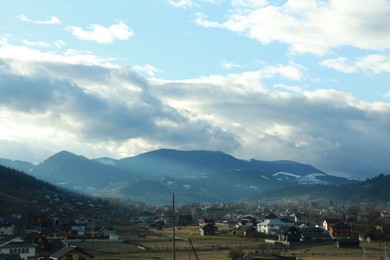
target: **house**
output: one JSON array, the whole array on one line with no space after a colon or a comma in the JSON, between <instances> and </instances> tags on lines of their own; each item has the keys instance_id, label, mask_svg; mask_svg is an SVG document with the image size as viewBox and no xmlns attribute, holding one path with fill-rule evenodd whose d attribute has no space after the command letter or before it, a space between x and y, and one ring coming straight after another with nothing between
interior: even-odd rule
<instances>
[{"instance_id":1,"label":"house","mask_svg":"<svg viewBox=\"0 0 390 260\"><path fill-rule=\"evenodd\" d=\"M263 217L265 218L263 219L277 219L278 217L275 213L271 212Z\"/></svg>"},{"instance_id":2,"label":"house","mask_svg":"<svg viewBox=\"0 0 390 260\"><path fill-rule=\"evenodd\" d=\"M217 226L216 228L215 224L208 223L208 224L203 225L199 227L200 233L203 236L210 235L214 235L216 230L217 230Z\"/></svg>"},{"instance_id":3,"label":"house","mask_svg":"<svg viewBox=\"0 0 390 260\"><path fill-rule=\"evenodd\" d=\"M238 219L237 223L236 225L238 226L242 225L251 226L256 226L257 222L257 219L255 217L251 216L248 215L248 216L243 217Z\"/></svg>"},{"instance_id":4,"label":"house","mask_svg":"<svg viewBox=\"0 0 390 260\"><path fill-rule=\"evenodd\" d=\"M270 234L276 234L276 231L282 226L292 226L292 224L283 222L279 219L265 219L265 220L257 224L257 230L259 233Z\"/></svg>"},{"instance_id":5,"label":"house","mask_svg":"<svg viewBox=\"0 0 390 260\"><path fill-rule=\"evenodd\" d=\"M328 232L330 228L330 227L340 221L340 219L328 218L324 218L322 224L323 229L327 230Z\"/></svg>"},{"instance_id":6,"label":"house","mask_svg":"<svg viewBox=\"0 0 390 260\"><path fill-rule=\"evenodd\" d=\"M386 224L390 224L390 213L386 211L382 211L381 213L381 217L384 223Z\"/></svg>"},{"instance_id":7,"label":"house","mask_svg":"<svg viewBox=\"0 0 390 260\"><path fill-rule=\"evenodd\" d=\"M302 234L299 228L298 228L294 226L281 226L280 229L276 231L276 234L278 238L278 241L283 242L298 242L302 241Z\"/></svg>"},{"instance_id":8,"label":"house","mask_svg":"<svg viewBox=\"0 0 390 260\"><path fill-rule=\"evenodd\" d=\"M25 240L34 243L37 247L36 246L36 251L38 255L42 252L54 252L58 250L64 246L63 241L67 238L65 237L58 237L55 239L51 236L45 234L53 234L52 231L47 232L43 231L42 233L38 232L33 232L27 235L26 234Z\"/></svg>"},{"instance_id":9,"label":"house","mask_svg":"<svg viewBox=\"0 0 390 260\"><path fill-rule=\"evenodd\" d=\"M76 236L83 236L85 235L86 227L85 225L74 225L73 227L72 225L70 229L71 235Z\"/></svg>"},{"instance_id":10,"label":"house","mask_svg":"<svg viewBox=\"0 0 390 260\"><path fill-rule=\"evenodd\" d=\"M35 259L36 253L36 245L32 243L24 241L18 237L17 237L1 245L0 246L0 254L19 254L22 260L31 260Z\"/></svg>"},{"instance_id":11,"label":"house","mask_svg":"<svg viewBox=\"0 0 390 260\"><path fill-rule=\"evenodd\" d=\"M298 221L298 219L295 213L292 213L294 214L285 215L280 218L281 221L285 222L294 223Z\"/></svg>"},{"instance_id":12,"label":"house","mask_svg":"<svg viewBox=\"0 0 390 260\"><path fill-rule=\"evenodd\" d=\"M93 259L94 257L93 255L89 253L78 247L72 245L68 245L57 251L50 256L50 259L57 260L66 260L70 259L87 260Z\"/></svg>"},{"instance_id":13,"label":"house","mask_svg":"<svg viewBox=\"0 0 390 260\"><path fill-rule=\"evenodd\" d=\"M63 231L55 228L47 228L43 230L42 233L48 241L49 240L55 240L57 239L64 240L67 236L66 232ZM75 230L73 227L72 230Z\"/></svg>"},{"instance_id":14,"label":"house","mask_svg":"<svg viewBox=\"0 0 390 260\"><path fill-rule=\"evenodd\" d=\"M322 225L324 229L328 231L331 237L336 238L334 237L341 238L347 238L352 236L353 235L352 230L352 226L349 224L343 222L338 219L333 219L325 218L323 221Z\"/></svg>"},{"instance_id":15,"label":"house","mask_svg":"<svg viewBox=\"0 0 390 260\"><path fill-rule=\"evenodd\" d=\"M0 225L0 235L15 235L15 225L13 224L4 224Z\"/></svg>"},{"instance_id":16,"label":"house","mask_svg":"<svg viewBox=\"0 0 390 260\"><path fill-rule=\"evenodd\" d=\"M335 224L330 226L329 229L329 234L334 238L347 238L352 237L353 233L352 232L352 226L349 224L348 224L340 221Z\"/></svg>"},{"instance_id":17,"label":"house","mask_svg":"<svg viewBox=\"0 0 390 260\"><path fill-rule=\"evenodd\" d=\"M326 240L331 239L331 237L328 231L324 229L319 227L314 227L304 226L300 228L302 236L305 241Z\"/></svg>"},{"instance_id":18,"label":"house","mask_svg":"<svg viewBox=\"0 0 390 260\"><path fill-rule=\"evenodd\" d=\"M203 219L199 219L199 226L204 226L202 225L210 224L215 225L215 223L214 219L210 218L201 218Z\"/></svg>"},{"instance_id":19,"label":"house","mask_svg":"<svg viewBox=\"0 0 390 260\"><path fill-rule=\"evenodd\" d=\"M245 237L247 236L251 236L255 231L253 227L254 226L244 225L240 225L232 230L232 235L237 236Z\"/></svg>"},{"instance_id":20,"label":"house","mask_svg":"<svg viewBox=\"0 0 390 260\"><path fill-rule=\"evenodd\" d=\"M36 246L36 252L38 253L42 252L49 251L50 245L49 247L49 242L44 235L38 232L32 232L25 236L25 241L27 241L35 244Z\"/></svg>"},{"instance_id":21,"label":"house","mask_svg":"<svg viewBox=\"0 0 390 260\"><path fill-rule=\"evenodd\" d=\"M229 220L224 220L222 223L226 226L230 228L234 228L236 224L236 221L231 219L227 219Z\"/></svg>"},{"instance_id":22,"label":"house","mask_svg":"<svg viewBox=\"0 0 390 260\"><path fill-rule=\"evenodd\" d=\"M156 217L156 214L148 211L143 211L138 217L139 222L142 223L153 223Z\"/></svg>"}]
</instances>

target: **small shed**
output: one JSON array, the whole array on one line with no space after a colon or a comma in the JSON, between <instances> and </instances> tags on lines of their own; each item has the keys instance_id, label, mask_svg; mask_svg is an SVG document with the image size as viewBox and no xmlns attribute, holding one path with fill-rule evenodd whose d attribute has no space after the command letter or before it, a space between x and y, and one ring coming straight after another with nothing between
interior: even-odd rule
<instances>
[{"instance_id":1,"label":"small shed","mask_svg":"<svg viewBox=\"0 0 390 260\"><path fill-rule=\"evenodd\" d=\"M199 227L200 233L202 236L210 235L214 235L216 230L217 230L217 227L213 224L209 224L211 223L203 225L204 226Z\"/></svg>"}]
</instances>

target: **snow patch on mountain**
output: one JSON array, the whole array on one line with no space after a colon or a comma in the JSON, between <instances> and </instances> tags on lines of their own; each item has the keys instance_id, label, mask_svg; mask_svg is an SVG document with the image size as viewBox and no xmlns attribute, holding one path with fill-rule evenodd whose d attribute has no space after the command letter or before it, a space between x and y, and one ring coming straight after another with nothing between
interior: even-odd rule
<instances>
[{"instance_id":1,"label":"snow patch on mountain","mask_svg":"<svg viewBox=\"0 0 390 260\"><path fill-rule=\"evenodd\" d=\"M115 163L112 159L108 158L102 158L98 159L98 162L102 163L100 164L109 165L115 165Z\"/></svg>"},{"instance_id":2,"label":"snow patch on mountain","mask_svg":"<svg viewBox=\"0 0 390 260\"><path fill-rule=\"evenodd\" d=\"M326 176L326 174L320 173L315 173L304 175L303 176L286 172L278 172L272 175L279 181L290 181L295 182L299 184L313 185L318 184L326 185L330 183L327 182L319 179L316 177L325 176Z\"/></svg>"},{"instance_id":3,"label":"snow patch on mountain","mask_svg":"<svg viewBox=\"0 0 390 260\"><path fill-rule=\"evenodd\" d=\"M301 177L301 176L294 174L286 172L278 172L272 175L278 180L281 181L288 181L292 179L293 178L295 179Z\"/></svg>"},{"instance_id":4,"label":"snow patch on mountain","mask_svg":"<svg viewBox=\"0 0 390 260\"><path fill-rule=\"evenodd\" d=\"M297 181L299 184L303 184L316 185L314 184L328 185L329 183L325 181L323 181L319 179L317 179L317 177L322 176L326 176L326 174L320 173L313 173L301 177L297 179Z\"/></svg>"}]
</instances>

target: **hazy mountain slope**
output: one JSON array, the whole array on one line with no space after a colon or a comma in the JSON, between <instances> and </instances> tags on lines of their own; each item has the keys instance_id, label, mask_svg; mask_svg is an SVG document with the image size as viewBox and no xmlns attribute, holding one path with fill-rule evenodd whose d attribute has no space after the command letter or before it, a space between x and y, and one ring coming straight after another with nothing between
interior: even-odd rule
<instances>
[{"instance_id":1,"label":"hazy mountain slope","mask_svg":"<svg viewBox=\"0 0 390 260\"><path fill-rule=\"evenodd\" d=\"M64 151L57 153L29 170L28 173L38 178L57 185L83 192L112 197L144 201L159 201L159 196L162 197L173 192L180 194L180 197L202 202L213 201L234 201L251 196L256 192L283 187L287 185L318 184L336 185L350 183L350 180L329 175L313 166L292 161L275 161L241 160L222 152L210 151L185 151L162 149L118 160L108 158L90 159Z\"/></svg>"},{"instance_id":2,"label":"hazy mountain slope","mask_svg":"<svg viewBox=\"0 0 390 260\"><path fill-rule=\"evenodd\" d=\"M128 178L127 173L120 170L111 165L106 165L94 160L90 160L82 156L79 156L66 151L62 151L50 157L32 169L29 173L36 177L54 184L63 186L67 188L72 188L86 191L85 189L95 190L105 187L112 183L116 183L126 178Z\"/></svg>"},{"instance_id":3,"label":"hazy mountain slope","mask_svg":"<svg viewBox=\"0 0 390 260\"><path fill-rule=\"evenodd\" d=\"M321 173L325 174L324 172L310 165L296 162L288 160L266 161L263 161L252 159L248 162L250 168L260 170L260 168L264 175L265 174L269 175L272 174L279 172L287 172L293 174L300 175L304 175L314 173Z\"/></svg>"},{"instance_id":4,"label":"hazy mountain slope","mask_svg":"<svg viewBox=\"0 0 390 260\"><path fill-rule=\"evenodd\" d=\"M0 158L0 165L2 165L9 168L19 170L25 172L26 172L33 168L34 166L32 163L19 160L13 160L2 158Z\"/></svg>"},{"instance_id":5,"label":"hazy mountain slope","mask_svg":"<svg viewBox=\"0 0 390 260\"><path fill-rule=\"evenodd\" d=\"M212 151L182 151L167 149L161 149L155 151L144 153L137 156L122 159L117 161L117 165L123 169L130 170L130 169L139 175L146 176L162 176L166 175L171 176L177 176L227 171L237 169L242 169L246 168L246 162L235 158L225 153Z\"/></svg>"},{"instance_id":6,"label":"hazy mountain slope","mask_svg":"<svg viewBox=\"0 0 390 260\"><path fill-rule=\"evenodd\" d=\"M303 198L309 201L312 200L329 200L349 202L362 202L366 201L381 202L388 202L390 199L389 189L390 185L390 175L384 175L382 174L378 176L364 181L341 186L327 185L317 185L293 186L288 186L281 188L271 189L264 193L258 193L250 197L250 199L255 200L264 197L271 199L278 199L283 198L296 199L298 200Z\"/></svg>"},{"instance_id":7,"label":"hazy mountain slope","mask_svg":"<svg viewBox=\"0 0 390 260\"><path fill-rule=\"evenodd\" d=\"M108 188L98 191L95 195L101 196L105 194L110 194L110 196L117 198L126 198L137 201L137 200L144 201L148 200L151 203L163 203L167 196L173 193L177 194L177 199L179 203L194 202L235 202L252 195L259 191L275 188L284 187L286 183L271 179L265 178L260 172L252 170L236 170L236 171L179 177L162 176L160 177L141 177L131 181L126 181L121 183L115 184Z\"/></svg>"}]
</instances>

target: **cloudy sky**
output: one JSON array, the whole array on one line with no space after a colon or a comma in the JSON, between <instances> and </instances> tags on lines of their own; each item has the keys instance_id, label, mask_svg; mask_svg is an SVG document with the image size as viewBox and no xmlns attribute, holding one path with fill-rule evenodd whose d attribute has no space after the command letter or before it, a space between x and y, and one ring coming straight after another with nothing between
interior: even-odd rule
<instances>
[{"instance_id":1,"label":"cloudy sky","mask_svg":"<svg viewBox=\"0 0 390 260\"><path fill-rule=\"evenodd\" d=\"M106 157L121 158L160 148L169 148L187 150L219 150L243 159L275 160L286 159L310 164L333 175L353 177L368 177L390 172L390 0L230 0L190 0L94 1L90 0L26 1L16 0L2 3L0 14L0 157L38 162L61 150L66 150L91 158Z\"/></svg>"}]
</instances>

